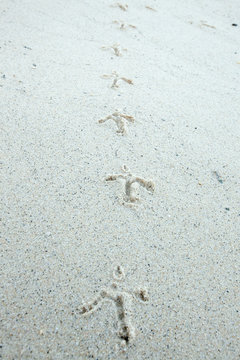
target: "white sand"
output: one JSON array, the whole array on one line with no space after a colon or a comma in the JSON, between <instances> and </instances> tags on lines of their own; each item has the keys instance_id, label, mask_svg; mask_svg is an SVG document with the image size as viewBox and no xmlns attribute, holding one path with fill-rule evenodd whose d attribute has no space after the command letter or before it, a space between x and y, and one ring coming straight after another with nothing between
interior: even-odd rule
<instances>
[{"instance_id":1,"label":"white sand","mask_svg":"<svg viewBox=\"0 0 240 360\"><path fill-rule=\"evenodd\" d=\"M130 0L127 12L109 5L115 3L108 0L27 0L19 1L3 0L0 4L0 89L1 177L0 356L4 359L219 359L235 360L240 358L239 224L240 106L240 8L238 0L169 0ZM127 166L133 175L155 183L153 194L143 187L138 188L140 200L136 205L125 192L124 183L133 178L104 181L108 175L120 175L123 164ZM117 124L110 120L102 124L97 122L116 111L134 117L135 123L126 121L127 135L116 134ZM119 88L111 89L112 79L101 79L114 71L134 84L118 80ZM100 48L120 43L122 57L115 56L113 50ZM120 30L114 19L136 26ZM92 313L82 315L96 298L98 303ZM130 342L119 339L124 325ZM121 274L112 272L121 265L126 277L118 280ZM135 184L128 182L134 200ZM114 280L118 287L110 288Z\"/></svg>"}]
</instances>

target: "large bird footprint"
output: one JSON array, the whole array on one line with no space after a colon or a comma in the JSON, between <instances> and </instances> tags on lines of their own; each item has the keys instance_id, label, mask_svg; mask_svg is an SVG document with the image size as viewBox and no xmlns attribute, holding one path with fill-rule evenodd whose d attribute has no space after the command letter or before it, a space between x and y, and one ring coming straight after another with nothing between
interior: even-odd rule
<instances>
[{"instance_id":1,"label":"large bird footprint","mask_svg":"<svg viewBox=\"0 0 240 360\"><path fill-rule=\"evenodd\" d=\"M125 205L133 206L135 204L139 201L138 193L139 187L140 186L144 188L149 192L153 193L155 190L155 185L153 181L151 180L146 180L140 177L133 175L129 169L124 165L123 164L122 171L124 173L120 174L109 175L104 179L107 181L115 181L119 179L124 181L124 189L125 191L122 204Z\"/></svg>"},{"instance_id":2,"label":"large bird footprint","mask_svg":"<svg viewBox=\"0 0 240 360\"><path fill-rule=\"evenodd\" d=\"M124 114L120 113L117 109L115 112L108 116L98 121L100 123L104 123L109 120L113 120L116 123L117 127L117 133L121 134L122 135L126 135L127 133L127 122L133 123L135 121L134 117Z\"/></svg>"},{"instance_id":3,"label":"large bird footprint","mask_svg":"<svg viewBox=\"0 0 240 360\"><path fill-rule=\"evenodd\" d=\"M149 300L149 296L147 290L143 288L139 288L133 291L128 291L119 289L118 283L124 281L125 277L124 271L121 266L117 266L113 274L113 279L115 280L109 288L101 290L98 296L89 303L85 304L78 309L81 315L85 316L90 314L97 310L102 303L106 301L112 301L115 305L116 309L116 313L118 321L118 336L121 340L121 345L123 349L130 343L134 341L135 335L135 329L132 323L132 316L133 300L142 302L143 304Z\"/></svg>"}]
</instances>

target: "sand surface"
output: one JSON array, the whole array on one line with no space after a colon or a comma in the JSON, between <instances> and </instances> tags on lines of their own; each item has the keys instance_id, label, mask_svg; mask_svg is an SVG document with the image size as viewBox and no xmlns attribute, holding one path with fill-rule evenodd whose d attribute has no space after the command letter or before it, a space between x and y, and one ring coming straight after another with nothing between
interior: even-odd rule
<instances>
[{"instance_id":1,"label":"sand surface","mask_svg":"<svg viewBox=\"0 0 240 360\"><path fill-rule=\"evenodd\" d=\"M239 0L169 0L129 0L128 7L110 6L116 4L108 0L1 0L0 5L0 166L1 201L0 228L0 358L4 360L33 359L99 359L175 359L217 359L240 360L240 308L239 199L240 139L240 11ZM98 123L117 111L112 120Z\"/></svg>"}]
</instances>

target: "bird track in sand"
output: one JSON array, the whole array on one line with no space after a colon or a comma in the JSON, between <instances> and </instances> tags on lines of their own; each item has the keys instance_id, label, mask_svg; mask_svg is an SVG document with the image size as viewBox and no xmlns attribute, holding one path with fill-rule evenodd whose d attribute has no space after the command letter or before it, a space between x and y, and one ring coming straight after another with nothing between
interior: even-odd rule
<instances>
[{"instance_id":1,"label":"bird track in sand","mask_svg":"<svg viewBox=\"0 0 240 360\"><path fill-rule=\"evenodd\" d=\"M121 340L120 344L123 350L125 349L128 344L132 343L135 337L135 329L132 323L133 311L133 301L138 301L142 303L148 302L149 298L148 291L144 288L141 287L132 291L121 289L119 289L119 283L125 281L125 274L123 269L121 266L117 266L113 273L113 280L115 280L111 285L111 286L106 289L101 290L98 296L88 303L84 304L77 310L82 316L86 316L96 311L104 301L112 301L115 305L116 309L116 313L118 321L118 336Z\"/></svg>"},{"instance_id":2,"label":"bird track in sand","mask_svg":"<svg viewBox=\"0 0 240 360\"><path fill-rule=\"evenodd\" d=\"M113 81L111 87L112 89L116 89L119 88L118 82L121 80L129 84L129 85L133 85L133 81L130 79L124 78L126 77L122 77L115 71L113 71L112 74L105 74L100 77L103 79L109 79L113 78Z\"/></svg>"},{"instance_id":3,"label":"bird track in sand","mask_svg":"<svg viewBox=\"0 0 240 360\"><path fill-rule=\"evenodd\" d=\"M122 135L126 135L127 133L127 122L131 122L132 124L135 120L134 117L124 114L120 113L117 109L115 112L108 116L98 121L100 124L104 123L109 120L113 120L116 123L117 127L117 133Z\"/></svg>"},{"instance_id":4,"label":"bird track in sand","mask_svg":"<svg viewBox=\"0 0 240 360\"><path fill-rule=\"evenodd\" d=\"M119 20L115 20L114 19L113 24L117 24L118 25L120 30L127 30L128 28L132 29L136 29L137 27L134 25L125 23L125 22Z\"/></svg>"},{"instance_id":5,"label":"bird track in sand","mask_svg":"<svg viewBox=\"0 0 240 360\"><path fill-rule=\"evenodd\" d=\"M116 3L109 6L113 7L117 7L121 9L123 11L127 11L128 9L128 4L127 4Z\"/></svg>"},{"instance_id":6,"label":"bird track in sand","mask_svg":"<svg viewBox=\"0 0 240 360\"><path fill-rule=\"evenodd\" d=\"M139 185L144 188L149 192L153 193L155 190L155 185L153 181L151 180L146 180L137 176L133 175L130 170L125 166L127 165L123 165L122 170L123 173L121 174L108 175L105 179L105 181L115 181L119 179L124 181L125 182L124 189L124 195L123 199L121 203L122 205L126 205L131 207L137 203L140 200L138 196Z\"/></svg>"},{"instance_id":7,"label":"bird track in sand","mask_svg":"<svg viewBox=\"0 0 240 360\"><path fill-rule=\"evenodd\" d=\"M121 47L120 44L116 43L110 46L102 46L101 49L106 51L107 50L113 50L115 55L119 57L122 56L122 51L125 51L126 53L127 49Z\"/></svg>"}]
</instances>

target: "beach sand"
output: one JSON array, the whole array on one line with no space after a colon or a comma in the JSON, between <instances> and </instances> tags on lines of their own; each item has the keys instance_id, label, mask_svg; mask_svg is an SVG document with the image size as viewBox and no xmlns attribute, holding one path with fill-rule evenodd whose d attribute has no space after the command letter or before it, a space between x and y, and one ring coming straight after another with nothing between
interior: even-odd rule
<instances>
[{"instance_id":1,"label":"beach sand","mask_svg":"<svg viewBox=\"0 0 240 360\"><path fill-rule=\"evenodd\" d=\"M240 9L238 0L223 1L171 0L132 0L119 6L108 0L59 0L19 1L3 0L0 4L0 148L1 183L0 294L0 359L32 359L140 359L218 359L236 360L240 358L239 221L240 80ZM99 122L109 116L107 121Z\"/></svg>"}]
</instances>

